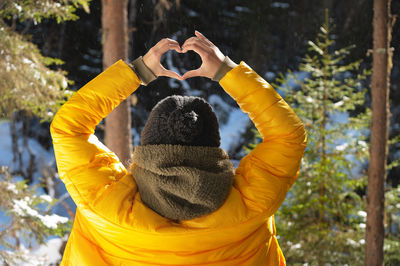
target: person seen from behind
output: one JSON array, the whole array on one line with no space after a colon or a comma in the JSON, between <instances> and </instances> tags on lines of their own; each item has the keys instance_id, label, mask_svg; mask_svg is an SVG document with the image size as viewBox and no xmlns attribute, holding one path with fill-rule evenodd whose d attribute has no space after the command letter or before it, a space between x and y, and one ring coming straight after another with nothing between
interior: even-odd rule
<instances>
[{"instance_id":1,"label":"person seen from behind","mask_svg":"<svg viewBox=\"0 0 400 266\"><path fill-rule=\"evenodd\" d=\"M73 228L60 265L271 265L285 265L285 259L277 241L273 215L282 203L289 189L298 177L301 160L306 144L306 132L300 119L275 90L243 61L238 65L224 55L213 43L200 33L196 31L194 36L186 40L182 47L174 40L162 39L143 56L128 64L120 60L108 68L82 88L61 107L50 126L59 174L77 207ZM218 82L225 91L236 101L243 112L247 113L262 136L262 141L234 168L226 152L220 148L220 138L217 118L210 105L203 98L188 96L171 96L162 100L153 108L141 133L141 143L134 148L131 169L126 169L114 153L101 143L94 134L96 125L141 85L146 85L159 76L181 79L196 77L206 77ZM200 55L203 64L197 69L189 71L182 76L163 67L160 62L161 56L169 50L185 53L191 50Z\"/></svg>"}]
</instances>

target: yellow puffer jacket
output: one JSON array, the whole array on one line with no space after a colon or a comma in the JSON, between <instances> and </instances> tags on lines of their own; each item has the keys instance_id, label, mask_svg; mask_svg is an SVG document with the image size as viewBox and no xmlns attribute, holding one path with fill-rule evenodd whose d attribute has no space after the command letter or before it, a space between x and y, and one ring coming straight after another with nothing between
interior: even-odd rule
<instances>
[{"instance_id":1,"label":"yellow puffer jacket","mask_svg":"<svg viewBox=\"0 0 400 266\"><path fill-rule=\"evenodd\" d=\"M263 137L263 141L249 155L242 159L236 171L233 187L225 203L215 212L205 216L176 223L157 214L142 203L133 177L127 171L115 155L93 135L96 125L124 99L139 87L140 81L130 67L122 61L118 61L82 88L66 103L60 109L51 125L51 131L59 174L71 196L77 205L77 210L73 228L64 253L62 265L228 265L285 265L284 258L277 242L273 216L283 201L289 189L297 178L301 159L306 145L306 136L304 128L298 117L272 87L243 62L238 66L227 73L220 82L221 86L236 100L242 110L248 114Z\"/></svg>"}]
</instances>

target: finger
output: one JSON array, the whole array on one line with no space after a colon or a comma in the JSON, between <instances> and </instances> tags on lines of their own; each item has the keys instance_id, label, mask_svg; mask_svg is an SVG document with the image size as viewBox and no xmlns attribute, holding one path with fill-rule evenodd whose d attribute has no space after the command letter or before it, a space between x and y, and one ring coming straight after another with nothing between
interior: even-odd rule
<instances>
[{"instance_id":1,"label":"finger","mask_svg":"<svg viewBox=\"0 0 400 266\"><path fill-rule=\"evenodd\" d=\"M196 37L192 37L186 40L182 46L182 47L190 43L201 43L207 46L209 46L209 42L210 43L206 38L201 38L197 36Z\"/></svg>"},{"instance_id":2,"label":"finger","mask_svg":"<svg viewBox=\"0 0 400 266\"><path fill-rule=\"evenodd\" d=\"M206 38L203 34L196 30L195 31L195 35L198 37L202 38Z\"/></svg>"},{"instance_id":3,"label":"finger","mask_svg":"<svg viewBox=\"0 0 400 266\"><path fill-rule=\"evenodd\" d=\"M180 43L175 42L171 42L167 41L168 42L164 42L159 48L159 51L163 54L169 50L174 50L178 52L181 52L181 48L179 44Z\"/></svg>"},{"instance_id":4,"label":"finger","mask_svg":"<svg viewBox=\"0 0 400 266\"><path fill-rule=\"evenodd\" d=\"M166 44L167 40L167 38L164 38L162 39L156 43L153 47L156 48L160 49L161 48Z\"/></svg>"},{"instance_id":5,"label":"finger","mask_svg":"<svg viewBox=\"0 0 400 266\"><path fill-rule=\"evenodd\" d=\"M169 44L169 49L167 50L174 50L179 53L183 52L182 51L182 49L179 44Z\"/></svg>"},{"instance_id":6,"label":"finger","mask_svg":"<svg viewBox=\"0 0 400 266\"><path fill-rule=\"evenodd\" d=\"M182 49L181 48L180 44L175 40L167 38L167 42L170 48L170 50L173 49L177 51L177 52L181 52Z\"/></svg>"},{"instance_id":7,"label":"finger","mask_svg":"<svg viewBox=\"0 0 400 266\"><path fill-rule=\"evenodd\" d=\"M159 46L164 42L166 41L163 39L162 39L158 41L153 47Z\"/></svg>"},{"instance_id":8,"label":"finger","mask_svg":"<svg viewBox=\"0 0 400 266\"><path fill-rule=\"evenodd\" d=\"M167 42L168 41L170 43L174 43L179 45L179 43L175 40L169 38L165 38Z\"/></svg>"},{"instance_id":9,"label":"finger","mask_svg":"<svg viewBox=\"0 0 400 266\"><path fill-rule=\"evenodd\" d=\"M198 38L195 37L191 37L187 39L182 46L182 48L186 45L193 42L194 41L196 41L194 40Z\"/></svg>"},{"instance_id":10,"label":"finger","mask_svg":"<svg viewBox=\"0 0 400 266\"><path fill-rule=\"evenodd\" d=\"M171 70L166 69L163 67L162 66L162 70L160 75L163 76L164 76L177 79L179 80L183 80L183 77L177 73Z\"/></svg>"},{"instance_id":11,"label":"finger","mask_svg":"<svg viewBox=\"0 0 400 266\"><path fill-rule=\"evenodd\" d=\"M206 53L205 47L198 43L189 43L182 47L182 52L185 53L190 50L191 50L199 54L201 56L199 57L203 57L207 54Z\"/></svg>"},{"instance_id":12,"label":"finger","mask_svg":"<svg viewBox=\"0 0 400 266\"><path fill-rule=\"evenodd\" d=\"M174 40L166 38L164 38L156 44L156 46L159 52L163 54L169 50L174 50L178 52L181 52L181 48L178 42Z\"/></svg>"},{"instance_id":13,"label":"finger","mask_svg":"<svg viewBox=\"0 0 400 266\"><path fill-rule=\"evenodd\" d=\"M179 43L175 40L168 38L164 38L160 40L156 45L160 45L161 46L168 44L175 44L179 45Z\"/></svg>"},{"instance_id":14,"label":"finger","mask_svg":"<svg viewBox=\"0 0 400 266\"><path fill-rule=\"evenodd\" d=\"M197 68L199 69L192 70L185 73L182 77L184 79L195 77L201 76L205 76L203 74L203 72L201 68Z\"/></svg>"},{"instance_id":15,"label":"finger","mask_svg":"<svg viewBox=\"0 0 400 266\"><path fill-rule=\"evenodd\" d=\"M183 77L175 72L170 70L166 70L166 72L164 72L164 76L171 77L169 78L174 78L179 80L183 80Z\"/></svg>"},{"instance_id":16,"label":"finger","mask_svg":"<svg viewBox=\"0 0 400 266\"><path fill-rule=\"evenodd\" d=\"M208 40L203 34L196 30L195 31L195 35L199 38L204 40Z\"/></svg>"},{"instance_id":17,"label":"finger","mask_svg":"<svg viewBox=\"0 0 400 266\"><path fill-rule=\"evenodd\" d=\"M208 45L213 46L215 45L201 33L200 32L196 30L195 33L196 36L200 39L208 44Z\"/></svg>"},{"instance_id":18,"label":"finger","mask_svg":"<svg viewBox=\"0 0 400 266\"><path fill-rule=\"evenodd\" d=\"M207 41L207 40L202 39L198 37L192 37L185 41L185 42L182 46L183 49L186 45L190 44L197 43L203 46L209 48L207 47L212 47L213 45L212 43L208 42Z\"/></svg>"}]
</instances>

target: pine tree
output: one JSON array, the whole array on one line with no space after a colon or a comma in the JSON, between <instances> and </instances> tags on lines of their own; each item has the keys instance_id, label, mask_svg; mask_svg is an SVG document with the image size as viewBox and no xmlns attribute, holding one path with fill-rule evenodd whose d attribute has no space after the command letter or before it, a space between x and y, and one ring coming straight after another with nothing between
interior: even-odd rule
<instances>
[{"instance_id":1,"label":"pine tree","mask_svg":"<svg viewBox=\"0 0 400 266\"><path fill-rule=\"evenodd\" d=\"M0 167L0 210L5 210L9 219L2 225L0 233L0 264L5 265L17 265L22 262L29 262L31 258L29 256L29 248L44 242L49 235L56 235L61 237L71 230L71 221L67 218L51 213L52 207L57 201L47 195L38 195L35 188L31 188L23 181L15 182L7 167Z\"/></svg>"},{"instance_id":2,"label":"pine tree","mask_svg":"<svg viewBox=\"0 0 400 266\"><path fill-rule=\"evenodd\" d=\"M289 264L300 263L346 265L362 265L365 250L366 208L365 203L366 167L369 157L368 147L369 127L371 119L370 110L365 107L366 81L370 71L360 69L362 61L348 62L347 57L350 53L352 46L337 50L330 31L328 15L315 42L309 41L309 54L305 56L297 74L289 71L286 77L281 74L276 87L286 93L286 100L301 118L306 126L308 137L308 145L303 160L299 178L291 190L286 200L276 216L278 233L281 237L280 243ZM386 201L384 245L385 265L397 265L400 260L398 253L400 228L400 187L394 188L388 185L385 194ZM397 165L396 160L388 169ZM399 141L397 136L391 142Z\"/></svg>"},{"instance_id":3,"label":"pine tree","mask_svg":"<svg viewBox=\"0 0 400 266\"><path fill-rule=\"evenodd\" d=\"M28 36L21 34L33 24L39 23L46 18L54 18L59 22L78 18L73 13L77 7L82 6L88 8L88 0L71 0L65 1L61 4L57 1L27 1L19 0L15 1L2 1L0 8L0 118L9 118L15 112L21 110L34 114L46 120L50 120L62 101L71 94L66 90L68 82L63 71L59 70L52 70L47 66L61 64L62 61L52 58L42 56L38 48L30 41ZM16 30L17 26L24 27L19 34Z\"/></svg>"},{"instance_id":4,"label":"pine tree","mask_svg":"<svg viewBox=\"0 0 400 266\"><path fill-rule=\"evenodd\" d=\"M309 41L309 52L304 58L297 73L290 72L286 77L281 75L276 86L285 92L286 100L304 122L308 136L308 144L303 160L298 180L290 191L283 205L276 215L278 235L280 236L280 243L289 264L300 263L309 263L317 265L342 265L348 263L352 265L362 264L364 245L365 218L366 214L362 197L365 184L365 174L361 170L368 156L367 131L369 124L369 110L364 108L365 90L365 80L370 72L360 69L361 61L347 62L346 58L352 47L336 49L330 30L328 14L315 42Z\"/></svg>"}]
</instances>

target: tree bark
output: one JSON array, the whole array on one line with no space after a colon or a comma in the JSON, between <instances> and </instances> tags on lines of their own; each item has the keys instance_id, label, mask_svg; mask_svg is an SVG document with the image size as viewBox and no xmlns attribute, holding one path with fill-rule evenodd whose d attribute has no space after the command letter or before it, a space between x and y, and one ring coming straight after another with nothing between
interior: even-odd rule
<instances>
[{"instance_id":1,"label":"tree bark","mask_svg":"<svg viewBox=\"0 0 400 266\"><path fill-rule=\"evenodd\" d=\"M389 112L389 93L391 64L390 37L391 33L390 10L390 0L374 0L373 35L373 69L371 85L372 103L372 117L371 132L370 159L368 173L367 212L366 241L366 248L365 265L377 266L383 265L384 254L383 250L384 236L384 190L388 149Z\"/></svg>"},{"instance_id":2,"label":"tree bark","mask_svg":"<svg viewBox=\"0 0 400 266\"><path fill-rule=\"evenodd\" d=\"M128 4L127 0L102 0L102 4L103 56L103 68L105 69L120 59L124 60L128 60L128 25L127 10ZM123 164L127 167L131 158L132 148L131 125L130 106L128 98L120 104L114 111L109 114L105 120L105 141L107 146L114 152L115 152Z\"/></svg>"},{"instance_id":3,"label":"tree bark","mask_svg":"<svg viewBox=\"0 0 400 266\"><path fill-rule=\"evenodd\" d=\"M133 47L134 47L135 40L134 37L134 32L136 32L136 24L137 10L136 6L137 2L137 0L129 0L129 7L128 26L129 46L128 52L129 58L130 60L134 60L134 56L135 56Z\"/></svg>"}]
</instances>

